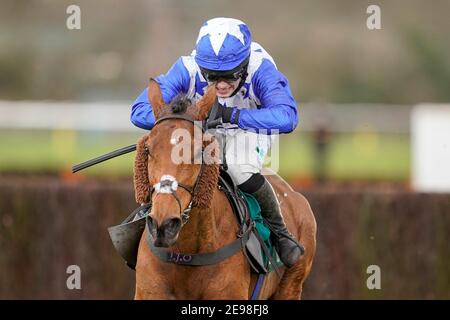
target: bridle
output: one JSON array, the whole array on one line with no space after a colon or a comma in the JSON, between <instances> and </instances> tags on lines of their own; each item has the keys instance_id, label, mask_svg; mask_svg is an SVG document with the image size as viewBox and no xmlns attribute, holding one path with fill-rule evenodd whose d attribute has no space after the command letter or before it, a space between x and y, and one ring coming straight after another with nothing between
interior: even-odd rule
<instances>
[{"instance_id":1,"label":"bridle","mask_svg":"<svg viewBox=\"0 0 450 320\"><path fill-rule=\"evenodd\" d=\"M193 207L193 202L196 191L198 184L202 177L204 165L203 157L204 147L202 143L202 150L201 154L202 158L201 164L200 171L194 184L192 187L182 183L180 183L168 177L165 179L161 179L158 183L153 186L149 186L149 193L150 203L152 200L152 195L155 190L158 189L164 188L164 193L170 194L174 197L178 204L180 209L180 214L182 221L182 225L186 224L189 219L189 215ZM196 121L191 117L187 115L176 115L172 114L170 115L162 116L155 121L154 127L164 121L169 120L178 119L186 121L191 123L196 126L202 129L202 133L206 132L202 121L202 125L199 124L200 121ZM181 201L176 191L178 186L184 189L191 195L191 199L188 205L185 209L182 209ZM144 147L147 153L149 152L147 146Z\"/></svg>"},{"instance_id":2,"label":"bridle","mask_svg":"<svg viewBox=\"0 0 450 320\"><path fill-rule=\"evenodd\" d=\"M246 218L246 222L241 225L237 234L237 238L230 243L221 247L213 252L185 254L160 248L155 246L153 232L147 232L146 240L153 254L158 257L161 261L171 263L194 266L212 265L220 262L232 256L246 246L255 227L255 223ZM190 212L195 204L195 199L197 188L204 172L205 165L204 158L205 145L202 142L202 161L199 173L193 187L178 183L174 177L169 176L165 179L162 177L159 183L154 186L150 186L150 206L152 199L152 194L155 188L165 188L163 193L169 193L175 198L179 205L182 223L181 227L188 222ZM201 128L203 133L207 130L212 122L204 121L200 124L189 116L180 114L176 115L172 114L160 118L155 122L155 126L164 121L172 119L178 119L187 121ZM183 211L180 199L176 191L178 186L188 191L191 195L191 199L187 207ZM145 225L148 231L153 228L149 219L150 215L147 215ZM223 120L220 117L220 122Z\"/></svg>"}]
</instances>

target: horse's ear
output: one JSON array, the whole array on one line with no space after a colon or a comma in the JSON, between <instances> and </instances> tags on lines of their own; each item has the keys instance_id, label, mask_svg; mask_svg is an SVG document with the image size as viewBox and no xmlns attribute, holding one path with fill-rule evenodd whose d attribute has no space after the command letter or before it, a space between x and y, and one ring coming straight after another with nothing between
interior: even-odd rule
<instances>
[{"instance_id":1,"label":"horse's ear","mask_svg":"<svg viewBox=\"0 0 450 320\"><path fill-rule=\"evenodd\" d=\"M206 119L215 101L216 97L216 92L215 85L209 85L206 92L202 98L198 101L196 105L197 113L196 120L200 120L201 121Z\"/></svg>"},{"instance_id":2,"label":"horse's ear","mask_svg":"<svg viewBox=\"0 0 450 320\"><path fill-rule=\"evenodd\" d=\"M159 84L152 78L151 77L150 81L148 93L148 98L152 107L153 112L156 120L157 119L159 118L162 112L163 107L165 106L165 102L164 102Z\"/></svg>"}]
</instances>

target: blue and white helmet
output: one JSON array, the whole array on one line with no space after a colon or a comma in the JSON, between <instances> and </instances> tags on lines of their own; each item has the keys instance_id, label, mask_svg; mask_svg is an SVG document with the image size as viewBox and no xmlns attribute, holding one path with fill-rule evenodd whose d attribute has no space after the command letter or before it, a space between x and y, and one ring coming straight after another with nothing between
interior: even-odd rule
<instances>
[{"instance_id":1,"label":"blue and white helmet","mask_svg":"<svg viewBox=\"0 0 450 320\"><path fill-rule=\"evenodd\" d=\"M229 18L220 17L209 20L201 27L197 41L195 59L196 63L202 68L217 71L228 71L237 67L249 57L252 39L250 31L247 25L240 20Z\"/></svg>"}]
</instances>

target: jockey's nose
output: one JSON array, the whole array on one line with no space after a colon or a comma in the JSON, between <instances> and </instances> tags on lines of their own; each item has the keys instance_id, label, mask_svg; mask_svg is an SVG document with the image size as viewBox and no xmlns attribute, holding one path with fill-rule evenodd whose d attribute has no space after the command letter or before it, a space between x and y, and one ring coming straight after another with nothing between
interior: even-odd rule
<instances>
[{"instance_id":1,"label":"jockey's nose","mask_svg":"<svg viewBox=\"0 0 450 320\"><path fill-rule=\"evenodd\" d=\"M220 81L216 84L216 88L219 90L224 90L229 88L230 86L230 84L224 81Z\"/></svg>"},{"instance_id":2,"label":"jockey's nose","mask_svg":"<svg viewBox=\"0 0 450 320\"><path fill-rule=\"evenodd\" d=\"M182 225L182 221L178 216L173 218L169 218L163 221L161 225L157 230L157 235L154 243L155 247L169 247L173 245L176 241L180 230Z\"/></svg>"}]
</instances>

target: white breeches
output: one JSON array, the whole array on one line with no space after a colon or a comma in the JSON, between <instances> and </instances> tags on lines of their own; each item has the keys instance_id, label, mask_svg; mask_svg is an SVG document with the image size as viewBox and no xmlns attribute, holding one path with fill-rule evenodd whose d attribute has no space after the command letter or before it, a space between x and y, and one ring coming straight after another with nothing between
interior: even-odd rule
<instances>
[{"instance_id":1,"label":"white breeches","mask_svg":"<svg viewBox=\"0 0 450 320\"><path fill-rule=\"evenodd\" d=\"M273 141L273 136L258 134L254 132L237 129L226 130L226 144L225 148L226 152L226 161L228 168L227 172L228 172L236 185L240 185L249 179L254 173L260 173L263 167L265 157L268 152L269 151Z\"/></svg>"}]
</instances>

